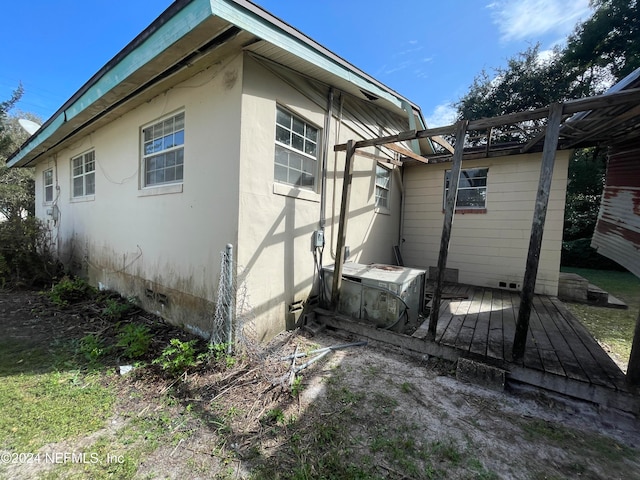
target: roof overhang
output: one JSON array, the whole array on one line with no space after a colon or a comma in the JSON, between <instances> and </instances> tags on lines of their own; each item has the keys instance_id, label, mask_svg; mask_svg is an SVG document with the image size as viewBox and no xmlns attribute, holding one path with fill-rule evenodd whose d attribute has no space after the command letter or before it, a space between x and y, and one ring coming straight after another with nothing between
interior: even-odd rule
<instances>
[{"instance_id":1,"label":"roof overhang","mask_svg":"<svg viewBox=\"0 0 640 480\"><path fill-rule=\"evenodd\" d=\"M97 129L197 73L244 49L251 51L315 78L348 93L373 102L408 119L409 124L424 129L424 122L417 106L289 25L247 0L178 0L99 71L76 93L33 135L7 160L8 167L32 166L44 155L53 154L62 149L67 140Z\"/></svg>"}]
</instances>

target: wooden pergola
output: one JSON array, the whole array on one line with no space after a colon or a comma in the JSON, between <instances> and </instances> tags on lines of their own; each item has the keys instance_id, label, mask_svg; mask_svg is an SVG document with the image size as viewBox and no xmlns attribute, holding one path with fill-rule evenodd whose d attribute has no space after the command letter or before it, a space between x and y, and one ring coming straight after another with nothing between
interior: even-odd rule
<instances>
[{"instance_id":1,"label":"wooden pergola","mask_svg":"<svg viewBox=\"0 0 640 480\"><path fill-rule=\"evenodd\" d=\"M403 132L396 135L358 141L352 140L334 147L334 151L346 151L346 156L331 303L335 310L338 306L341 286L354 156L359 150L368 147L385 147L404 156L404 161L416 161L424 163L452 162L450 186L447 195L434 291L429 320L429 339L434 339L441 303L445 273L460 174L464 160L541 152L542 160L518 315L512 353L513 359L520 359L524 354L531 311L556 152L562 150L595 146L608 146L635 139L640 143L640 88L625 88L639 86L632 83L602 95L553 104L548 107L477 120L460 120L455 124L436 128ZM627 380L636 385L640 384L640 315L627 371ZM399 143L424 138L442 146L442 151L427 155L421 155L397 144ZM520 141L505 143L491 142L497 129L516 129L527 132ZM452 152L442 140L442 136L453 137L455 146ZM475 132L481 136L470 137ZM472 140L475 146L467 145Z\"/></svg>"}]
</instances>

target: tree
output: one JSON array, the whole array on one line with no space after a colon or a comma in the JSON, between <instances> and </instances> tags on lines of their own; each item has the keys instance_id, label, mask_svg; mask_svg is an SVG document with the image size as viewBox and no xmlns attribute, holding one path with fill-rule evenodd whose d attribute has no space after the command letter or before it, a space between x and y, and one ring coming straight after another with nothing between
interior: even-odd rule
<instances>
[{"instance_id":1,"label":"tree","mask_svg":"<svg viewBox=\"0 0 640 480\"><path fill-rule=\"evenodd\" d=\"M34 215L34 207L35 203L33 169L11 169L6 166L7 157L20 146L28 137L28 133L21 128L18 122L18 116L8 114L19 101L23 93L23 89L20 85L13 93L10 99L0 103L0 217L3 216L8 222L29 215ZM23 117L37 121L37 118L29 114L22 114Z\"/></svg>"},{"instance_id":2,"label":"tree","mask_svg":"<svg viewBox=\"0 0 640 480\"><path fill-rule=\"evenodd\" d=\"M611 73L614 83L620 80L640 66L640 17L638 0L591 0L591 5L595 10L591 18L580 24L569 38L566 46L562 53L563 61L585 71L589 69L600 69Z\"/></svg>"},{"instance_id":3,"label":"tree","mask_svg":"<svg viewBox=\"0 0 640 480\"><path fill-rule=\"evenodd\" d=\"M16 284L38 284L48 281L56 271L57 267L49 252L47 231L36 217L34 212L35 202L34 179L33 168L8 168L6 162L9 155L23 144L28 135L18 123L18 116L36 121L39 120L32 115L19 112L15 116L9 113L19 101L24 91L20 85L13 93L10 99L0 103L0 287L9 282Z\"/></svg>"}]
</instances>

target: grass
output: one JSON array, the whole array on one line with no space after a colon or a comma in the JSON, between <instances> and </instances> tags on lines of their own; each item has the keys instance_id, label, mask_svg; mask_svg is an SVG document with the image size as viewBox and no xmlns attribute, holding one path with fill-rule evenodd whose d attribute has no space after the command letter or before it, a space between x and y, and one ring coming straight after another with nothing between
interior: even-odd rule
<instances>
[{"instance_id":1,"label":"grass","mask_svg":"<svg viewBox=\"0 0 640 480\"><path fill-rule=\"evenodd\" d=\"M621 364L626 367L630 353L634 330L640 306L640 280L629 272L609 271L563 267L561 271L575 273L585 278L591 283L599 287L625 302L629 308L625 310L598 307L574 303L566 303L569 309L589 330L598 341L608 347L612 356Z\"/></svg>"}]
</instances>

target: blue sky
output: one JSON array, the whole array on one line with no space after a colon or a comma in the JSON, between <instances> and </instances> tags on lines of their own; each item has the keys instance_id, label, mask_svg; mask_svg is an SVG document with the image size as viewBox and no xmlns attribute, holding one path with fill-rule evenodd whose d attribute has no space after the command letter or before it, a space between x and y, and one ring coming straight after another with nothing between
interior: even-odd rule
<instances>
[{"instance_id":1,"label":"blue sky","mask_svg":"<svg viewBox=\"0 0 640 480\"><path fill-rule=\"evenodd\" d=\"M318 0L314 1L254 0L258 5L285 21L420 106L430 127L451 122L451 105L465 93L481 70L504 66L508 58L539 42L544 50L564 41L578 21L587 19L591 12L587 0L400 0L395 2L378 0ZM0 100L6 100L20 81L26 92L17 108L33 113L45 121L95 73L171 4L171 0L30 0L23 2L11 1L3 5L3 27L0 31L1 58L0 69Z\"/></svg>"}]
</instances>

